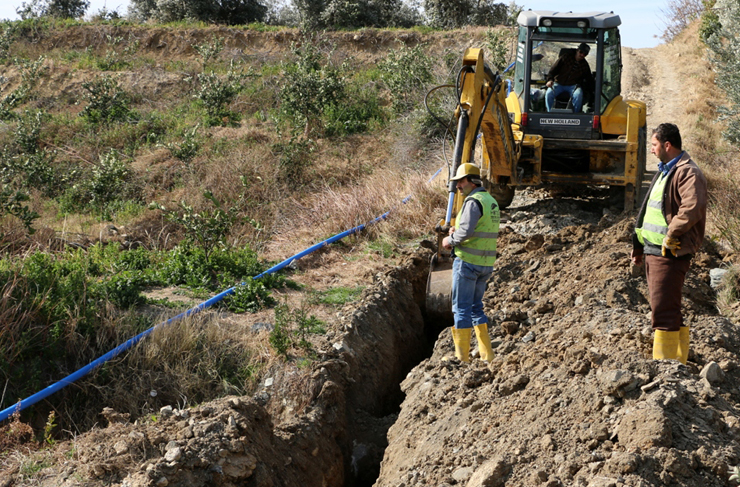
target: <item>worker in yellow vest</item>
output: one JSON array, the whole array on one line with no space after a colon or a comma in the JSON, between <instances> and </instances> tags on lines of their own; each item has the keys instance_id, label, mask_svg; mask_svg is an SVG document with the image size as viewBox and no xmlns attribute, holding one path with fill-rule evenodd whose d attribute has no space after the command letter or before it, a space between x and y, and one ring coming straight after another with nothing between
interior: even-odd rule
<instances>
[{"instance_id":1,"label":"worker in yellow vest","mask_svg":"<svg viewBox=\"0 0 740 487\"><path fill-rule=\"evenodd\" d=\"M653 359L676 359L685 364L689 353L689 326L683 323L681 308L682 289L691 258L701 247L705 232L707 197L707 181L702 171L682 148L681 137L677 125L664 123L654 129L651 140L651 151L660 161L658 169L638 215L633 238L632 262L637 266L644 262L652 312L652 327L654 331Z\"/></svg>"},{"instance_id":2,"label":"worker in yellow vest","mask_svg":"<svg viewBox=\"0 0 740 487\"><path fill-rule=\"evenodd\" d=\"M482 299L496 259L496 249L500 218L500 212L496 200L481 187L480 169L472 163L460 164L455 177L450 179L456 181L456 189L465 196L462 207L448 236L443 239L443 247L454 252L452 287L452 309L454 317L454 326L452 330L456 358L464 362L469 362L469 354L472 331L476 332L481 360L492 361L493 355L487 324L488 320L484 312Z\"/></svg>"}]
</instances>

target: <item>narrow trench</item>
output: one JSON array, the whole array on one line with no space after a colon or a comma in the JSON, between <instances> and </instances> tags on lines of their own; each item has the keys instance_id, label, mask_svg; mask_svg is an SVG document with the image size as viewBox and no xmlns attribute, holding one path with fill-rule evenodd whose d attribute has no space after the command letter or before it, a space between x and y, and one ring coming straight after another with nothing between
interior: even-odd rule
<instances>
[{"instance_id":1,"label":"narrow trench","mask_svg":"<svg viewBox=\"0 0 740 487\"><path fill-rule=\"evenodd\" d=\"M427 316L425 309L426 283L427 266L423 270L423 279L414 279L413 286L414 304L404 308L404 315L397 321L403 324L414 323L414 316L422 315L423 329L415 343L403 342L403 348L409 353L396 353L399 367L395 377L387 377L387 381L393 381L393 387L387 387L384 397L379 397L377 402L383 406L370 413L362 409L347 412L351 422L349 447L344 451L345 467L345 487L371 487L378 479L385 450L388 446L387 439L388 431L397 419L405 395L401 390L401 383L410 371L424 360L432 356L435 344L442 331L453 323L447 322L452 316ZM365 390L365 394L371 394L375 391Z\"/></svg>"},{"instance_id":2,"label":"narrow trench","mask_svg":"<svg viewBox=\"0 0 740 487\"><path fill-rule=\"evenodd\" d=\"M345 487L372 487L378 478L385 450L388 446L387 439L388 430L395 422L400 412L400 408L405 396L401 390L399 381L396 388L396 394L387 399L388 409L380 417L370 416L362 419L362 428L356 429L352 444L352 452L345 452L345 458L349 457L349 470ZM435 343L441 330L436 326L429 326L429 322L425 322L425 330L426 340L420 360L411 367L404 371L404 376L422 361L432 356Z\"/></svg>"}]
</instances>

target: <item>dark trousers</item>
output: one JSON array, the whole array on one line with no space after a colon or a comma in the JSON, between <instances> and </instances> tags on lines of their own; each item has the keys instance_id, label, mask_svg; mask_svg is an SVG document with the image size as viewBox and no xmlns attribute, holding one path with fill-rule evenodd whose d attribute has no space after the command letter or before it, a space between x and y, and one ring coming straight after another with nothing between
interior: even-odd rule
<instances>
[{"instance_id":1,"label":"dark trousers","mask_svg":"<svg viewBox=\"0 0 740 487\"><path fill-rule=\"evenodd\" d=\"M683 324L681 309L682 290L686 274L690 265L690 259L678 259L652 255L645 255L645 269L652 311L652 326L653 330L678 331Z\"/></svg>"}]
</instances>

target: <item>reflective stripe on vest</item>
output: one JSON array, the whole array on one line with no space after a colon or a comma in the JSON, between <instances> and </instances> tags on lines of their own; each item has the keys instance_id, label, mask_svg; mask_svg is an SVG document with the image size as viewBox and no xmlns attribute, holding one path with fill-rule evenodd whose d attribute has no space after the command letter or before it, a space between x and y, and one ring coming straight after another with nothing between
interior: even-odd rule
<instances>
[{"instance_id":1,"label":"reflective stripe on vest","mask_svg":"<svg viewBox=\"0 0 740 487\"><path fill-rule=\"evenodd\" d=\"M469 195L465 200L474 199L481 203L482 214L471 236L455 247L455 253L457 257L470 264L485 266L493 266L496 260L496 250L500 219L500 212L496 201L487 191L479 191ZM459 230L459 220L455 220L455 228Z\"/></svg>"},{"instance_id":2,"label":"reflective stripe on vest","mask_svg":"<svg viewBox=\"0 0 740 487\"><path fill-rule=\"evenodd\" d=\"M661 246L668 229L668 224L662 212L664 190L666 185L667 179L665 175L661 174L655 184L649 196L643 221L641 228L636 229L637 236L641 244L645 245L645 240L657 246Z\"/></svg>"}]
</instances>

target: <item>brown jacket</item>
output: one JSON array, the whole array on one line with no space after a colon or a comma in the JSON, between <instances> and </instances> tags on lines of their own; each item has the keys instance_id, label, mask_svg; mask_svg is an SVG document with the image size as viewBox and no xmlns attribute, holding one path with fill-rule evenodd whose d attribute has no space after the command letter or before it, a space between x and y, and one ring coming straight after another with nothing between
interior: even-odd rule
<instances>
[{"instance_id":1,"label":"brown jacket","mask_svg":"<svg viewBox=\"0 0 740 487\"><path fill-rule=\"evenodd\" d=\"M678 257L695 253L701 248L705 232L707 199L707 181L702 171L690 157L688 153L684 152L681 158L669 172L664 194L662 211L668 225L667 237L676 238L681 242L681 249L677 251ZM660 172L658 171L652 181L644 200L637 218L636 228L641 227L647 205L647 201ZM633 238L633 245L638 255L644 251L643 246L634 233Z\"/></svg>"}]
</instances>

